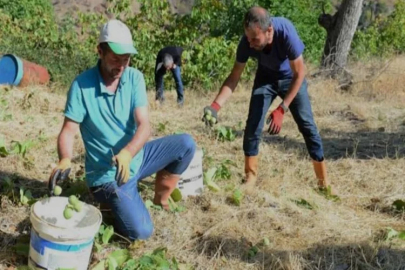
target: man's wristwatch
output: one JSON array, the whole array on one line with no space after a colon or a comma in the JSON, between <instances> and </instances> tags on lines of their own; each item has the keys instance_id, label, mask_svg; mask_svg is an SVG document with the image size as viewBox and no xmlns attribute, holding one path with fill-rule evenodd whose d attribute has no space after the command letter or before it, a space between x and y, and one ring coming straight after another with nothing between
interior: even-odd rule
<instances>
[{"instance_id":1,"label":"man's wristwatch","mask_svg":"<svg viewBox=\"0 0 405 270\"><path fill-rule=\"evenodd\" d=\"M280 105L283 109L285 114L286 113L289 111L289 110L287 106L286 107L283 101Z\"/></svg>"}]
</instances>

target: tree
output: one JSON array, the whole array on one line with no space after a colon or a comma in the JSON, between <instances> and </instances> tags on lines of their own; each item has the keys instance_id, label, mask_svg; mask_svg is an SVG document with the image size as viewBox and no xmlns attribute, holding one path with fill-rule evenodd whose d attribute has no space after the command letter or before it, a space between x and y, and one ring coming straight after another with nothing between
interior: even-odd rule
<instances>
[{"instance_id":1,"label":"tree","mask_svg":"<svg viewBox=\"0 0 405 270\"><path fill-rule=\"evenodd\" d=\"M333 15L323 13L319 16L318 23L328 31L321 64L323 68L331 70L332 74L340 73L343 71L346 64L352 40L358 24L362 10L363 2L365 0L343 0L342 3L335 14Z\"/></svg>"}]
</instances>

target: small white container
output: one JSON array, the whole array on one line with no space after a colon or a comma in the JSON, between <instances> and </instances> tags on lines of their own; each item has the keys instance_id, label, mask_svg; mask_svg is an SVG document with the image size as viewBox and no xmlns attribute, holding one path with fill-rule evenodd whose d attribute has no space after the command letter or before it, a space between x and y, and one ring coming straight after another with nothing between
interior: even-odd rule
<instances>
[{"instance_id":1,"label":"small white container","mask_svg":"<svg viewBox=\"0 0 405 270\"><path fill-rule=\"evenodd\" d=\"M198 195L202 194L203 188L203 168L202 164L203 160L203 153L202 149L197 148L195 152L194 156L187 169L182 174L177 186L181 192L183 197Z\"/></svg>"}]
</instances>

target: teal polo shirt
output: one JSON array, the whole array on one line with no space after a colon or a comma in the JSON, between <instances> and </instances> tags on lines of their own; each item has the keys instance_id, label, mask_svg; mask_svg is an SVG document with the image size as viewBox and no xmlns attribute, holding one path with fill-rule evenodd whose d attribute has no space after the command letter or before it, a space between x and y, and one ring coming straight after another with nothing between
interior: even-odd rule
<instances>
[{"instance_id":1,"label":"teal polo shirt","mask_svg":"<svg viewBox=\"0 0 405 270\"><path fill-rule=\"evenodd\" d=\"M85 163L86 177L86 181L89 187L97 186L108 182L115 181L116 167L112 165L112 157L128 144L133 137L137 129L137 125L134 116L134 110L138 107L147 106L148 103L144 78L142 73L139 70L129 67L125 69L119 83L118 90L114 93L110 92L106 87L99 70L99 62L96 66L84 72L75 78L69 90L64 113L66 117L80 124L80 130L84 144L86 153ZM143 159L143 149L133 157L130 166L130 177L133 177L138 171Z\"/></svg>"}]
</instances>

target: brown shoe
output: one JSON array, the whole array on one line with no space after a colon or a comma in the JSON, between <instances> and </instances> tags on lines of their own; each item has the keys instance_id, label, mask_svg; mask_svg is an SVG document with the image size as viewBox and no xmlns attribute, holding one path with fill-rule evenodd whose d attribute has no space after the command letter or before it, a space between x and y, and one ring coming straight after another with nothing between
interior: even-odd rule
<instances>
[{"instance_id":1,"label":"brown shoe","mask_svg":"<svg viewBox=\"0 0 405 270\"><path fill-rule=\"evenodd\" d=\"M258 161L258 156L245 156L245 173L244 184L251 186L253 186L255 185L257 181Z\"/></svg>"},{"instance_id":2,"label":"brown shoe","mask_svg":"<svg viewBox=\"0 0 405 270\"><path fill-rule=\"evenodd\" d=\"M155 182L155 195L153 200L153 204L162 206L162 208L166 210L170 210L169 204L168 200L171 194L176 187L178 182L180 178L180 175L173 174L168 172L169 171L162 170L158 172L157 171Z\"/></svg>"},{"instance_id":3,"label":"brown shoe","mask_svg":"<svg viewBox=\"0 0 405 270\"><path fill-rule=\"evenodd\" d=\"M313 160L313 165L316 176L316 177L318 180L318 188L321 190L327 190L329 186L331 190L331 195L336 195L336 190L332 189L332 187L329 182L327 176L326 165L324 160L320 162Z\"/></svg>"}]
</instances>

